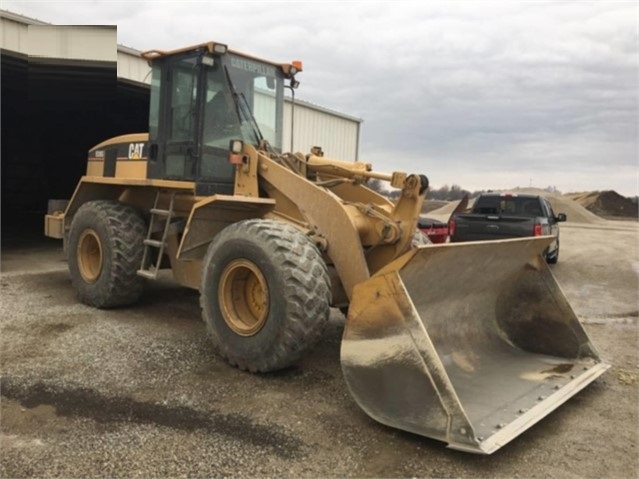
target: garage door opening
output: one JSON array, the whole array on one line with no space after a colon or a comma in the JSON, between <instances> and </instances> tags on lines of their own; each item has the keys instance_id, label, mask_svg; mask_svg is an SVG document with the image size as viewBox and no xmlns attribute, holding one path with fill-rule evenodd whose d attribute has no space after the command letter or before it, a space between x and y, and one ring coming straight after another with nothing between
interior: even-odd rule
<instances>
[{"instance_id":1,"label":"garage door opening","mask_svg":"<svg viewBox=\"0 0 639 479\"><path fill-rule=\"evenodd\" d=\"M117 78L116 62L100 62L69 60L38 59L2 50L1 62L2 180L1 188L2 224L2 246L42 236L42 215L46 212L48 199L69 199L79 179L86 171L87 151L96 144L110 137L121 134L148 131L149 90L147 86Z\"/></svg>"}]
</instances>

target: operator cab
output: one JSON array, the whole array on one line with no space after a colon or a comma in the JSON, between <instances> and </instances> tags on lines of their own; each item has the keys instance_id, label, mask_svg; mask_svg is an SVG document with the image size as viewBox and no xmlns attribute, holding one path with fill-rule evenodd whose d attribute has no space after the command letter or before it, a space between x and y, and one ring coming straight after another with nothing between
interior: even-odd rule
<instances>
[{"instance_id":1,"label":"operator cab","mask_svg":"<svg viewBox=\"0 0 639 479\"><path fill-rule=\"evenodd\" d=\"M284 82L288 77L295 86L294 74L301 69L299 65L273 63L229 51L224 44L209 43L174 52L149 51L142 54L152 65L149 129L149 153L148 178L195 181L197 195L232 194L235 176L235 166L228 161L230 140L240 140L257 148L264 139L275 151L281 151L282 139Z\"/></svg>"}]
</instances>

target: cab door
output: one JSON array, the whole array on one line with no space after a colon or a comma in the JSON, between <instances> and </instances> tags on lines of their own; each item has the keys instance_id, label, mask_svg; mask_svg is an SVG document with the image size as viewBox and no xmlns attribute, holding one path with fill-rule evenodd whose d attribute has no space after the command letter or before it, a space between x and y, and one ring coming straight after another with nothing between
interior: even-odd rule
<instances>
[{"instance_id":1,"label":"cab door","mask_svg":"<svg viewBox=\"0 0 639 479\"><path fill-rule=\"evenodd\" d=\"M166 58L155 62L153 68L149 133L150 148L149 177L156 178L194 181L196 176L198 160L198 136L200 120L200 69L198 65L198 55L192 54Z\"/></svg>"}]
</instances>

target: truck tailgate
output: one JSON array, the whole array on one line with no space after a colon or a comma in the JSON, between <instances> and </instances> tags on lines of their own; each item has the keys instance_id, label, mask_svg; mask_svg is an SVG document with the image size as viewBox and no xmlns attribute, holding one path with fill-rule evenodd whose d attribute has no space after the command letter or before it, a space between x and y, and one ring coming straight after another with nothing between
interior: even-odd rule
<instances>
[{"instance_id":1,"label":"truck tailgate","mask_svg":"<svg viewBox=\"0 0 639 479\"><path fill-rule=\"evenodd\" d=\"M535 218L475 214L464 214L456 216L456 241L477 241L514 238L528 236L532 236L534 228Z\"/></svg>"}]
</instances>

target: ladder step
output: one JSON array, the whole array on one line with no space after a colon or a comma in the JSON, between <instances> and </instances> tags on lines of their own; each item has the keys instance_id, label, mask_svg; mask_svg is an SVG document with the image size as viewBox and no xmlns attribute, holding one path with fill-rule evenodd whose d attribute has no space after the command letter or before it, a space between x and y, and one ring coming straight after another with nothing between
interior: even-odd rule
<instances>
[{"instance_id":1,"label":"ladder step","mask_svg":"<svg viewBox=\"0 0 639 479\"><path fill-rule=\"evenodd\" d=\"M148 279L156 279L157 277L157 272L153 272L149 270L147 270L141 269L137 271L137 275L144 277Z\"/></svg>"},{"instance_id":2,"label":"ladder step","mask_svg":"<svg viewBox=\"0 0 639 479\"><path fill-rule=\"evenodd\" d=\"M155 215L168 217L171 216L171 211L169 210L153 208L151 208L150 212Z\"/></svg>"},{"instance_id":3,"label":"ladder step","mask_svg":"<svg viewBox=\"0 0 639 479\"><path fill-rule=\"evenodd\" d=\"M145 239L143 243L144 243L144 245L150 246L158 248L165 246L164 242L157 240L149 239Z\"/></svg>"},{"instance_id":4,"label":"ladder step","mask_svg":"<svg viewBox=\"0 0 639 479\"><path fill-rule=\"evenodd\" d=\"M161 196L159 189L156 193L154 204L150 211L151 214L146 239L143 240L144 250L140 269L137 271L137 275L153 280L157 279L163 257L164 250L167 246L167 237L171 228L171 221L173 214L174 197L175 193L171 193L170 200L168 209L158 208ZM156 221L165 223L161 226L162 230L162 236L161 240L153 239L151 237L156 231ZM152 264L150 246L159 249L156 259L156 264Z\"/></svg>"}]
</instances>

